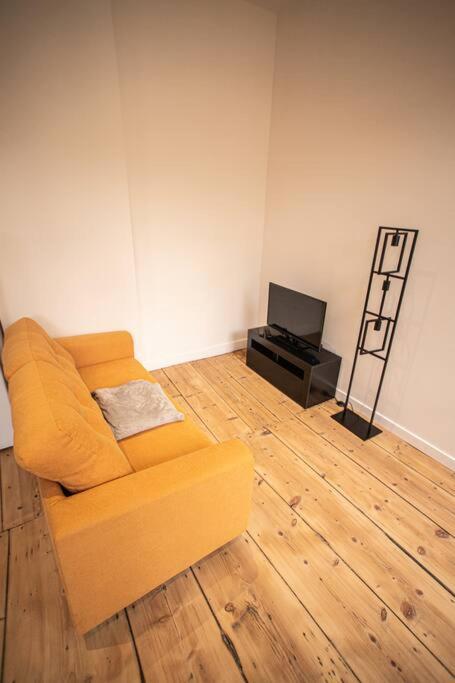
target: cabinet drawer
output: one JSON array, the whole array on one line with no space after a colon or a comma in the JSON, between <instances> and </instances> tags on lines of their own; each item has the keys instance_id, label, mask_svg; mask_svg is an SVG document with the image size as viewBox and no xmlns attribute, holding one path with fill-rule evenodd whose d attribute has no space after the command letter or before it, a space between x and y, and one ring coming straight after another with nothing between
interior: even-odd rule
<instances>
[{"instance_id":1,"label":"cabinet drawer","mask_svg":"<svg viewBox=\"0 0 455 683\"><path fill-rule=\"evenodd\" d=\"M306 384L305 379L305 371L291 364L284 359L277 355L275 360L261 352L253 348L249 347L247 350L247 366L254 370L281 391L303 406L303 389ZM287 367L282 366L279 362L286 363Z\"/></svg>"}]
</instances>

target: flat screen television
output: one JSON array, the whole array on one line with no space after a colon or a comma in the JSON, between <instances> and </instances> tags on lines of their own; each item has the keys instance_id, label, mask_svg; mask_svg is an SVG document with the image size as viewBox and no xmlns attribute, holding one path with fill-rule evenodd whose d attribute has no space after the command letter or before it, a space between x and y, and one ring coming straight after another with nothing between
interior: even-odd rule
<instances>
[{"instance_id":1,"label":"flat screen television","mask_svg":"<svg viewBox=\"0 0 455 683\"><path fill-rule=\"evenodd\" d=\"M269 289L267 324L282 333L316 350L321 351L322 334L326 309L326 302L270 282Z\"/></svg>"}]
</instances>

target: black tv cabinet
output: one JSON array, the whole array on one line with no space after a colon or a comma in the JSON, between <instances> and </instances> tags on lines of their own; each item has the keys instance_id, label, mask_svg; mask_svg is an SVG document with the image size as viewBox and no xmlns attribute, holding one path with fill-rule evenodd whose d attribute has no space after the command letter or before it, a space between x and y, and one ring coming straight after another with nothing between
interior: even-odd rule
<instances>
[{"instance_id":1,"label":"black tv cabinet","mask_svg":"<svg viewBox=\"0 0 455 683\"><path fill-rule=\"evenodd\" d=\"M341 363L341 357L324 349L319 352L307 349L296 348L281 336L265 326L248 330L247 366L252 369L304 408L308 408L334 397Z\"/></svg>"}]
</instances>

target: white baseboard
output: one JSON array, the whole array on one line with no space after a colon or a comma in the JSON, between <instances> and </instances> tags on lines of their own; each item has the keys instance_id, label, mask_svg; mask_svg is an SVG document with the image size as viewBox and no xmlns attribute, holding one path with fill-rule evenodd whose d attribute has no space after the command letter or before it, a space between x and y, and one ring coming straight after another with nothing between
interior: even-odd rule
<instances>
[{"instance_id":1,"label":"white baseboard","mask_svg":"<svg viewBox=\"0 0 455 683\"><path fill-rule=\"evenodd\" d=\"M418 449L453 470L455 470L455 457L451 455L417 435L407 429L381 413L377 412L375 418L375 422L381 425ZM371 407L359 400L351 396L349 401L356 407L367 415L371 413ZM344 400L346 396L346 392L337 388L336 397Z\"/></svg>"},{"instance_id":2,"label":"white baseboard","mask_svg":"<svg viewBox=\"0 0 455 683\"><path fill-rule=\"evenodd\" d=\"M187 351L178 355L168 356L163 356L151 358L149 362L145 362L144 365L149 368L157 369L192 361L214 356L220 355L241 349L246 347L247 343L247 339L244 338L236 340L230 341L191 351Z\"/></svg>"}]
</instances>

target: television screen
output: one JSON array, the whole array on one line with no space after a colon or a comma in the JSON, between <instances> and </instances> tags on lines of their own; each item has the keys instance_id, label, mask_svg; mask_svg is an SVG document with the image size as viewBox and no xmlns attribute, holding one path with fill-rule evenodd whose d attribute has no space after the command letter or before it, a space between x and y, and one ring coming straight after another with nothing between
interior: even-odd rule
<instances>
[{"instance_id":1,"label":"television screen","mask_svg":"<svg viewBox=\"0 0 455 683\"><path fill-rule=\"evenodd\" d=\"M278 285L270 282L269 292L267 324L282 332L297 338L313 348L320 350L326 307L326 302Z\"/></svg>"}]
</instances>

